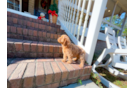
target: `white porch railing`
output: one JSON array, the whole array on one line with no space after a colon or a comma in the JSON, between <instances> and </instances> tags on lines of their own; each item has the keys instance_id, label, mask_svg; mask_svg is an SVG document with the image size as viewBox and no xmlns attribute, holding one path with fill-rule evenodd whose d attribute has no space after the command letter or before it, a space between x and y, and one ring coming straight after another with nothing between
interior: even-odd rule
<instances>
[{"instance_id":1,"label":"white porch railing","mask_svg":"<svg viewBox=\"0 0 134 88\"><path fill-rule=\"evenodd\" d=\"M103 19L105 8L106 8L107 0L59 0L59 15L58 19L62 27L68 35L73 42L77 45L78 45L83 48L86 52L86 61L87 61L89 65L91 65L95 48L99 33L101 24ZM84 21L83 28L80 26L82 26L83 14L86 13L86 15ZM89 15L91 16L88 28L87 27L87 26ZM85 33L86 35L85 47L83 44L84 40ZM92 15L91 12L91 5L93 4ZM87 8L85 8L85 5L88 1ZM81 39L79 40L80 35L81 35ZM93 3L94 1L94 5ZM82 6L81 4L82 2ZM79 17L80 15L80 19ZM76 38L75 36L76 34Z\"/></svg>"}]
</instances>

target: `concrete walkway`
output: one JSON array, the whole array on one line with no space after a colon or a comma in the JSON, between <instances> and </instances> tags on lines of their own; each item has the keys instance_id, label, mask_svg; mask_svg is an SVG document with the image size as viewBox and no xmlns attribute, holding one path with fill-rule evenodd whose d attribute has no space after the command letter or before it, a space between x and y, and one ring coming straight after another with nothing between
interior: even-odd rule
<instances>
[{"instance_id":1,"label":"concrete walkway","mask_svg":"<svg viewBox=\"0 0 134 88\"><path fill-rule=\"evenodd\" d=\"M84 80L86 81L82 81L82 85L81 85L77 83L71 84L67 86L63 87L58 87L61 88L99 88L93 81L89 80Z\"/></svg>"}]
</instances>

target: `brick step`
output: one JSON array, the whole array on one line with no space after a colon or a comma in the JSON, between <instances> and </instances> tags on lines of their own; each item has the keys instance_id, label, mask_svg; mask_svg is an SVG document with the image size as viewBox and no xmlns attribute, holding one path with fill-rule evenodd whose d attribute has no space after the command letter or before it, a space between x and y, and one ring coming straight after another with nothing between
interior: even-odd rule
<instances>
[{"instance_id":1,"label":"brick step","mask_svg":"<svg viewBox=\"0 0 134 88\"><path fill-rule=\"evenodd\" d=\"M45 42L56 42L57 44L57 39L61 34L52 33L46 32L48 31L43 31L31 29L24 28L11 26L8 25L7 28L7 38L21 39L26 40L38 41ZM52 29L51 31L53 31Z\"/></svg>"},{"instance_id":2,"label":"brick step","mask_svg":"<svg viewBox=\"0 0 134 88\"><path fill-rule=\"evenodd\" d=\"M14 57L20 58L18 57L23 58L34 58L41 57L39 58L43 57L47 58L58 57L63 57L62 52L62 48L60 44L58 43L52 43L44 42L30 41L26 40L16 39L7 38L7 57L12 58L16 58Z\"/></svg>"},{"instance_id":3,"label":"brick step","mask_svg":"<svg viewBox=\"0 0 134 88\"><path fill-rule=\"evenodd\" d=\"M37 23L32 23L32 22L29 23L29 21L26 21L26 22L23 19L22 22L25 24L22 24L22 23L17 23L13 21L12 23L11 21L9 22L9 21L7 22L7 25L9 25L9 26L22 27L22 28L35 29L35 30L47 31L47 32L54 32L54 33L61 34L61 33L64 33L64 30L61 30L60 28L57 28L57 27L52 27L52 26L44 25L44 24L40 24L39 25ZM19 21L19 19L18 20ZM12 18L13 19L13 18ZM7 20L8 20L8 19ZM53 31L52 31L53 30Z\"/></svg>"},{"instance_id":4,"label":"brick step","mask_svg":"<svg viewBox=\"0 0 134 88\"><path fill-rule=\"evenodd\" d=\"M61 62L61 59L63 58L45 58L29 59L25 60L21 58L17 58L12 61L12 64L8 65L7 70L7 88L57 88L61 86L65 86L69 84L75 83L79 80L77 79L85 80L90 78L90 75L92 67L93 66L85 65L84 68L80 68L78 65L80 64L74 62L73 64L69 64Z\"/></svg>"},{"instance_id":5,"label":"brick step","mask_svg":"<svg viewBox=\"0 0 134 88\"><path fill-rule=\"evenodd\" d=\"M7 15L7 25L14 26L18 26L18 25L24 28L29 28L39 30L51 32L54 32L58 34L65 33L63 29L62 31L60 28L60 25L58 25L56 24L43 21L42 20L34 19L27 17L23 16L26 17L22 19L13 17L15 16L19 14L17 14L11 13L14 14L12 18L12 16ZM35 20L37 21L32 21Z\"/></svg>"},{"instance_id":6,"label":"brick step","mask_svg":"<svg viewBox=\"0 0 134 88\"><path fill-rule=\"evenodd\" d=\"M49 33L53 33L60 34L65 33L64 30L59 29L49 26L43 25L43 27L41 28L37 28L23 25L11 23L12 22L7 22L7 26L11 26L18 27L25 29L30 29L40 31L44 31Z\"/></svg>"},{"instance_id":7,"label":"brick step","mask_svg":"<svg viewBox=\"0 0 134 88\"><path fill-rule=\"evenodd\" d=\"M35 19L28 17L20 15L13 13L7 11L7 19L10 20L13 22L13 18L14 18L14 23L15 21L19 22L18 19L19 21L19 19L32 22L45 25L53 27L60 28L60 25L59 25L52 23L46 22L41 20ZM16 19L15 20L15 18L16 18ZM20 22L21 23L21 20ZM12 19L12 20L11 20L11 19Z\"/></svg>"}]
</instances>

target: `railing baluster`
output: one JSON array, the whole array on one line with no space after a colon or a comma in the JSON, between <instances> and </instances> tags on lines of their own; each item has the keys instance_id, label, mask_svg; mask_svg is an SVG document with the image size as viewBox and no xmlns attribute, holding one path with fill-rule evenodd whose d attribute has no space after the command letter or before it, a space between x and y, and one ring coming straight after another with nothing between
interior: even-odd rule
<instances>
[{"instance_id":1,"label":"railing baluster","mask_svg":"<svg viewBox=\"0 0 134 88\"><path fill-rule=\"evenodd\" d=\"M70 4L70 8L71 6L70 10L71 9L69 21L68 29L71 31L70 27L72 19L72 14L73 16L72 12L73 10L73 6L72 7L71 4L73 5L74 2L74 0L72 0L72 3Z\"/></svg>"},{"instance_id":2,"label":"railing baluster","mask_svg":"<svg viewBox=\"0 0 134 88\"><path fill-rule=\"evenodd\" d=\"M65 19L65 11L64 13L65 9L65 6L63 1L60 2L60 8L59 6L60 10L59 9L60 14L59 14L64 22Z\"/></svg>"},{"instance_id":3,"label":"railing baluster","mask_svg":"<svg viewBox=\"0 0 134 88\"><path fill-rule=\"evenodd\" d=\"M66 24L66 19L67 9L67 5L65 4L67 4L65 0L63 4L64 8L63 6L64 10L64 21L63 22L65 26Z\"/></svg>"},{"instance_id":4,"label":"railing baluster","mask_svg":"<svg viewBox=\"0 0 134 88\"><path fill-rule=\"evenodd\" d=\"M68 13L67 17L68 15L67 20L67 25L68 31L69 29L68 25L70 24L69 21L71 16L70 12L71 14L71 9L70 11L71 7L70 9L72 1L73 0L69 0L69 7L68 10L69 8Z\"/></svg>"},{"instance_id":5,"label":"railing baluster","mask_svg":"<svg viewBox=\"0 0 134 88\"><path fill-rule=\"evenodd\" d=\"M77 38L79 41L79 34L82 22L83 14L85 6L85 4L86 0L83 0L82 9L79 22L77 34Z\"/></svg>"},{"instance_id":6,"label":"railing baluster","mask_svg":"<svg viewBox=\"0 0 134 88\"><path fill-rule=\"evenodd\" d=\"M59 9L58 14L58 18L61 19L62 19L62 9ZM61 3L63 2L61 0L58 4L58 8L61 8L62 7Z\"/></svg>"},{"instance_id":7,"label":"railing baluster","mask_svg":"<svg viewBox=\"0 0 134 88\"><path fill-rule=\"evenodd\" d=\"M75 24L74 33L74 35L75 37L77 23L78 23L78 17L80 8L81 2L81 0L79 0L78 6L76 19Z\"/></svg>"},{"instance_id":8,"label":"railing baluster","mask_svg":"<svg viewBox=\"0 0 134 88\"><path fill-rule=\"evenodd\" d=\"M90 11L92 0L89 0L88 3L87 11L86 14L87 12L85 19L83 28L82 33L81 40L81 44L83 44L85 33L85 31L87 27L87 23L89 16L88 14Z\"/></svg>"},{"instance_id":9,"label":"railing baluster","mask_svg":"<svg viewBox=\"0 0 134 88\"><path fill-rule=\"evenodd\" d=\"M64 2L65 10L65 19L64 24L66 27L66 23L67 13L68 10L67 9L68 5L67 7L68 3L66 2L69 0L65 0Z\"/></svg>"},{"instance_id":10,"label":"railing baluster","mask_svg":"<svg viewBox=\"0 0 134 88\"><path fill-rule=\"evenodd\" d=\"M66 28L68 23L68 21L67 23L68 17L69 13L68 15L69 11L69 0L66 0L67 5L66 6L66 18L65 23L66 21Z\"/></svg>"},{"instance_id":11,"label":"railing baluster","mask_svg":"<svg viewBox=\"0 0 134 88\"><path fill-rule=\"evenodd\" d=\"M75 0L75 7L74 6L73 19L71 20L71 24L70 27L69 26L70 29L72 34L73 29L71 28L70 27L72 27L72 25L75 23L75 20L74 19L75 19L76 9L75 9L77 5L77 2L78 0Z\"/></svg>"}]
</instances>

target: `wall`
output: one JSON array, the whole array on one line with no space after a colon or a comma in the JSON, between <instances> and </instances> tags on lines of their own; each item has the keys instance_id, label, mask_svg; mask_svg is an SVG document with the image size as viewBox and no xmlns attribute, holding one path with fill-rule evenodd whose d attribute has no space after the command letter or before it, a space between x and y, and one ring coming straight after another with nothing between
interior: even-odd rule
<instances>
[{"instance_id":1,"label":"wall","mask_svg":"<svg viewBox=\"0 0 134 88\"><path fill-rule=\"evenodd\" d=\"M33 16L34 14L34 4L35 0L29 0L29 3L28 12L32 14Z\"/></svg>"},{"instance_id":2,"label":"wall","mask_svg":"<svg viewBox=\"0 0 134 88\"><path fill-rule=\"evenodd\" d=\"M60 0L55 0L55 1L58 7L58 1ZM51 4L53 4L53 0L51 0Z\"/></svg>"}]
</instances>

